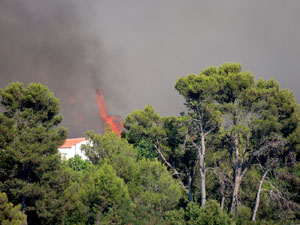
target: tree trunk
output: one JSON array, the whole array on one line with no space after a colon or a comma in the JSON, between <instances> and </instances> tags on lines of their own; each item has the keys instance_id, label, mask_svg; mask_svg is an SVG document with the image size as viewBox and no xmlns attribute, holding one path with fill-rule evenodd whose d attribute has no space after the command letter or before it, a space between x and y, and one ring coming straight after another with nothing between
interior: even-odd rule
<instances>
[{"instance_id":1,"label":"tree trunk","mask_svg":"<svg viewBox=\"0 0 300 225\"><path fill-rule=\"evenodd\" d=\"M206 201L206 189L205 185L206 181L205 178L206 180L205 175L205 171L204 174L202 171L201 173L201 206L203 207L205 205Z\"/></svg>"},{"instance_id":2,"label":"tree trunk","mask_svg":"<svg viewBox=\"0 0 300 225\"><path fill-rule=\"evenodd\" d=\"M242 171L240 158L239 141L238 136L236 133L234 136L235 159L234 172L234 187L232 197L230 212L233 216L235 214L238 206L238 194L241 181L242 177Z\"/></svg>"},{"instance_id":3,"label":"tree trunk","mask_svg":"<svg viewBox=\"0 0 300 225\"><path fill-rule=\"evenodd\" d=\"M224 210L225 196L226 195L222 195L220 207L221 207L222 211Z\"/></svg>"},{"instance_id":4,"label":"tree trunk","mask_svg":"<svg viewBox=\"0 0 300 225\"><path fill-rule=\"evenodd\" d=\"M22 197L21 211L25 214L26 212L26 198L23 194Z\"/></svg>"},{"instance_id":5,"label":"tree trunk","mask_svg":"<svg viewBox=\"0 0 300 225\"><path fill-rule=\"evenodd\" d=\"M260 195L262 187L263 184L266 176L269 171L270 170L266 170L260 180L260 181L256 197L256 201L255 206L253 210L252 219L252 221L255 221L256 220L256 216L260 201Z\"/></svg>"},{"instance_id":6,"label":"tree trunk","mask_svg":"<svg viewBox=\"0 0 300 225\"><path fill-rule=\"evenodd\" d=\"M188 180L188 200L190 203L193 199L192 194L192 178L190 173L189 173L187 178Z\"/></svg>"},{"instance_id":7,"label":"tree trunk","mask_svg":"<svg viewBox=\"0 0 300 225\"><path fill-rule=\"evenodd\" d=\"M234 189L233 191L231 205L230 213L233 215L234 215L237 209L238 205L238 193L242 177L241 176L241 172L239 168L237 171L235 171Z\"/></svg>"},{"instance_id":8,"label":"tree trunk","mask_svg":"<svg viewBox=\"0 0 300 225\"><path fill-rule=\"evenodd\" d=\"M205 136L203 132L201 134L201 151L197 154L199 154L199 164L200 168L201 184L201 206L203 207L205 205L206 201L206 181L205 160L205 153L206 149L205 142Z\"/></svg>"},{"instance_id":9,"label":"tree trunk","mask_svg":"<svg viewBox=\"0 0 300 225\"><path fill-rule=\"evenodd\" d=\"M219 182L221 187L220 186L221 199L220 206L223 212L224 209L225 199L226 198L225 196L227 188L225 184L225 181L224 181L219 178Z\"/></svg>"},{"instance_id":10,"label":"tree trunk","mask_svg":"<svg viewBox=\"0 0 300 225\"><path fill-rule=\"evenodd\" d=\"M26 209L26 198L23 192L22 196L21 209L21 210L25 215ZM26 174L25 176L26 170L24 163L22 166L22 170L21 179L23 182L26 182L25 178Z\"/></svg>"}]
</instances>

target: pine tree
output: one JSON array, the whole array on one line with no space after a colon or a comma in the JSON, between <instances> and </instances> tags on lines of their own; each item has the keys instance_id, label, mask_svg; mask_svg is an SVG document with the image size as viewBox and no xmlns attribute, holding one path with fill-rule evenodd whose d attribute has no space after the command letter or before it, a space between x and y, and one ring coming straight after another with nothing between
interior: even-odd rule
<instances>
[{"instance_id":1,"label":"pine tree","mask_svg":"<svg viewBox=\"0 0 300 225\"><path fill-rule=\"evenodd\" d=\"M22 83L12 83L3 90L0 90L1 101L1 105L4 109L0 116L1 124L0 129L0 190L4 192L8 195L9 200L15 204L21 204L21 210L27 215L29 224L47 224L44 222L51 223L51 219L57 217L55 210L58 210L61 206L57 196L63 189L62 185L68 182L68 175L61 172L62 171L60 157L58 153L58 147L63 143L66 138L67 133L66 129L57 127L63 118L59 113L59 101L49 89L41 84L32 83L26 89ZM42 205L46 207L41 210Z\"/></svg>"}]
</instances>

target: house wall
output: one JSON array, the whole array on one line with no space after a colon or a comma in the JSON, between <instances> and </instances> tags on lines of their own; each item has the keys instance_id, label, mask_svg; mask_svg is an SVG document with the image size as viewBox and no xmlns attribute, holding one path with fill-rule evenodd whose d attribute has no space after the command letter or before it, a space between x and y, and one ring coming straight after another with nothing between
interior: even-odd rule
<instances>
[{"instance_id":1,"label":"house wall","mask_svg":"<svg viewBox=\"0 0 300 225\"><path fill-rule=\"evenodd\" d=\"M86 144L87 142L88 141L83 141L79 143L74 145L70 148L60 148L58 149L62 157L62 159L68 160L68 159L73 157L76 155L82 156L80 157L85 160L86 158L87 160L87 158L83 152L81 150L81 146L82 144Z\"/></svg>"}]
</instances>

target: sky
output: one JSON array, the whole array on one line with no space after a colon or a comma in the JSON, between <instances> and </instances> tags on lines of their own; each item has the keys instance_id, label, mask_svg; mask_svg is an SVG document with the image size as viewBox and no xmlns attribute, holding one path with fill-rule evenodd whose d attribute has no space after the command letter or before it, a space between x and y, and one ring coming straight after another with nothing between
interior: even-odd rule
<instances>
[{"instance_id":1,"label":"sky","mask_svg":"<svg viewBox=\"0 0 300 225\"><path fill-rule=\"evenodd\" d=\"M251 71L257 78L269 79L273 78L279 82L282 88L289 88L294 92L297 102L300 103L300 35L300 0L251 0L246 1L236 0L186 0L154 0L150 1L140 0L42 0L0 0L0 88L5 88L10 82L19 81L27 84L31 82L42 82L61 100L61 111L64 116L63 125L69 129L69 137L83 137L89 128L102 133L104 129L104 122L98 118L95 90L100 89L104 96L108 114L125 116L132 111L150 104L163 116L177 115L184 110L183 101L174 88L176 80L181 76L199 72L206 67L213 65L217 66L225 62L237 62L241 64L244 71Z\"/></svg>"}]
</instances>

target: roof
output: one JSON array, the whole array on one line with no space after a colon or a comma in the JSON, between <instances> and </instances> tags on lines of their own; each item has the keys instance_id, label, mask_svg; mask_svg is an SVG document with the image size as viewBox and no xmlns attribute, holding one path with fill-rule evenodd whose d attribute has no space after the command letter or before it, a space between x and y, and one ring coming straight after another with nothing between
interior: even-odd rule
<instances>
[{"instance_id":1,"label":"roof","mask_svg":"<svg viewBox=\"0 0 300 225\"><path fill-rule=\"evenodd\" d=\"M58 148L70 148L75 145L80 143L86 140L85 138L75 138L71 139L67 139L63 145Z\"/></svg>"}]
</instances>

